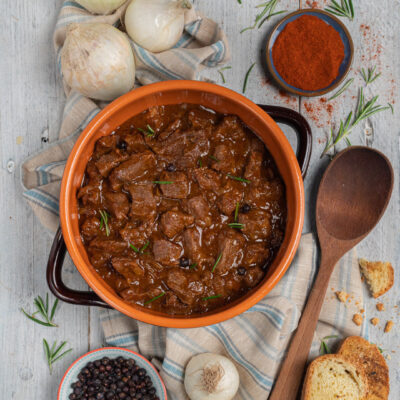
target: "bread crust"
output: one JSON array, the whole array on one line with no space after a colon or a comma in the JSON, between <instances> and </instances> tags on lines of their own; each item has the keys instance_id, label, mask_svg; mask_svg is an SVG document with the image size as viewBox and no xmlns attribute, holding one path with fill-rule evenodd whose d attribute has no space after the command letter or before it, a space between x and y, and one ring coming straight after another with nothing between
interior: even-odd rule
<instances>
[{"instance_id":1,"label":"bread crust","mask_svg":"<svg viewBox=\"0 0 400 400\"><path fill-rule=\"evenodd\" d=\"M378 261L376 262L372 262L365 259L360 259L359 263L362 273L366 279L370 290L373 297L377 298L381 296L391 289L394 283L394 270L391 263ZM379 290L373 290L373 285L377 285L377 274L382 277L387 274L387 281L383 287Z\"/></svg>"}]
</instances>

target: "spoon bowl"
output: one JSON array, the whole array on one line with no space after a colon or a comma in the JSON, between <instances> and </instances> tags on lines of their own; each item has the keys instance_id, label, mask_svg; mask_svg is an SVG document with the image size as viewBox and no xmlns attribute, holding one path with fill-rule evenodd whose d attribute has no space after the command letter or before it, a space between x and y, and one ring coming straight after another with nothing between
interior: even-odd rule
<instances>
[{"instance_id":1,"label":"spoon bowl","mask_svg":"<svg viewBox=\"0 0 400 400\"><path fill-rule=\"evenodd\" d=\"M289 400L295 398L301 384L314 333L331 275L337 262L346 253L367 236L379 221L387 207L392 193L394 176L392 167L387 157L378 151L367 147L353 146L339 153L327 168L321 181L318 192L316 208L316 222L321 251L321 257L319 270L298 326L292 340L269 400Z\"/></svg>"}]
</instances>

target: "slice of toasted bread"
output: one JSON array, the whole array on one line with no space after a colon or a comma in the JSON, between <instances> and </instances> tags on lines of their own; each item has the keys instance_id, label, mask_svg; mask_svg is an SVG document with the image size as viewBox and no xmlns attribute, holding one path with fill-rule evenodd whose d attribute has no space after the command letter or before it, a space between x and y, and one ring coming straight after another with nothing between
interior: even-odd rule
<instances>
[{"instance_id":1,"label":"slice of toasted bread","mask_svg":"<svg viewBox=\"0 0 400 400\"><path fill-rule=\"evenodd\" d=\"M368 381L362 369L358 368L357 364L350 361L339 355L333 354L329 354L317 358L309 365L304 383L302 395L302 400L335 400L339 399L348 400L365 400L368 392Z\"/></svg>"},{"instance_id":2,"label":"slice of toasted bread","mask_svg":"<svg viewBox=\"0 0 400 400\"><path fill-rule=\"evenodd\" d=\"M392 265L388 262L371 262L365 259L360 259L359 263L361 271L366 280L370 290L373 297L376 298L382 295L388 291L393 285L394 281L394 271Z\"/></svg>"},{"instance_id":3,"label":"slice of toasted bread","mask_svg":"<svg viewBox=\"0 0 400 400\"><path fill-rule=\"evenodd\" d=\"M366 399L369 400L387 400L389 395L389 371L385 359L382 355L377 346L358 336L352 336L345 339L339 349L338 354L350 361L358 363L363 369L368 380L369 393Z\"/></svg>"}]
</instances>

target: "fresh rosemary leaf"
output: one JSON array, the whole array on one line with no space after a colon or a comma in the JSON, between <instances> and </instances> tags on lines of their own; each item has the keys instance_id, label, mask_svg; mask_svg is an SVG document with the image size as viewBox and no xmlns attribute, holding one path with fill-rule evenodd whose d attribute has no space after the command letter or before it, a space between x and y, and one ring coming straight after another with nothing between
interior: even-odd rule
<instances>
[{"instance_id":1,"label":"fresh rosemary leaf","mask_svg":"<svg viewBox=\"0 0 400 400\"><path fill-rule=\"evenodd\" d=\"M390 103L388 103L388 106L391 110L392 114L394 114L394 108L392 104Z\"/></svg>"},{"instance_id":2,"label":"fresh rosemary leaf","mask_svg":"<svg viewBox=\"0 0 400 400\"><path fill-rule=\"evenodd\" d=\"M165 292L164 292L159 295L145 302L144 305L146 305L151 303L159 299L165 295Z\"/></svg>"},{"instance_id":3,"label":"fresh rosemary leaf","mask_svg":"<svg viewBox=\"0 0 400 400\"><path fill-rule=\"evenodd\" d=\"M242 4L242 0L238 0L236 1L240 4Z\"/></svg>"},{"instance_id":4,"label":"fresh rosemary leaf","mask_svg":"<svg viewBox=\"0 0 400 400\"><path fill-rule=\"evenodd\" d=\"M149 246L150 242L151 241L147 241L142 247L140 250L141 251L139 252L143 254L144 250Z\"/></svg>"},{"instance_id":5,"label":"fresh rosemary leaf","mask_svg":"<svg viewBox=\"0 0 400 400\"><path fill-rule=\"evenodd\" d=\"M354 9L353 5L352 0L341 0L340 4L336 1L335 0L331 0L331 3L325 10L337 16L344 17L346 17L353 21L354 18Z\"/></svg>"},{"instance_id":6,"label":"fresh rosemary leaf","mask_svg":"<svg viewBox=\"0 0 400 400\"><path fill-rule=\"evenodd\" d=\"M339 337L336 335L325 336L321 341L320 352L321 355L327 354L331 354L331 350L325 341L331 339Z\"/></svg>"},{"instance_id":7,"label":"fresh rosemary leaf","mask_svg":"<svg viewBox=\"0 0 400 400\"><path fill-rule=\"evenodd\" d=\"M110 229L108 223L109 217L108 213L104 210L99 210L99 213L101 217L100 228L100 230L102 230L104 226L105 228L107 238L110 234Z\"/></svg>"},{"instance_id":8,"label":"fresh rosemary leaf","mask_svg":"<svg viewBox=\"0 0 400 400\"><path fill-rule=\"evenodd\" d=\"M208 155L208 157L214 161L219 162L220 160L214 156L212 155Z\"/></svg>"},{"instance_id":9,"label":"fresh rosemary leaf","mask_svg":"<svg viewBox=\"0 0 400 400\"><path fill-rule=\"evenodd\" d=\"M329 98L328 97L328 101L330 101L336 98L342 94L343 92L347 90L350 85L351 85L354 80L354 78L350 78L342 87L342 88L337 91L334 95Z\"/></svg>"},{"instance_id":10,"label":"fresh rosemary leaf","mask_svg":"<svg viewBox=\"0 0 400 400\"><path fill-rule=\"evenodd\" d=\"M218 72L220 75L222 79L222 81L225 85L226 81L223 71L233 68L230 66L225 66L227 67L220 68L218 71Z\"/></svg>"},{"instance_id":11,"label":"fresh rosemary leaf","mask_svg":"<svg viewBox=\"0 0 400 400\"><path fill-rule=\"evenodd\" d=\"M136 247L130 243L128 243L129 247L131 247L136 253L140 253L140 249Z\"/></svg>"},{"instance_id":12,"label":"fresh rosemary leaf","mask_svg":"<svg viewBox=\"0 0 400 400\"><path fill-rule=\"evenodd\" d=\"M378 78L381 76L381 73L379 73L375 74L376 68L376 66L372 67L374 68L368 68L367 73L363 67L361 70L361 74L366 84L367 85L372 83Z\"/></svg>"},{"instance_id":13,"label":"fresh rosemary leaf","mask_svg":"<svg viewBox=\"0 0 400 400\"><path fill-rule=\"evenodd\" d=\"M240 202L236 202L236 205L234 217L234 221L237 222L238 218L239 210L240 206Z\"/></svg>"},{"instance_id":14,"label":"fresh rosemary leaf","mask_svg":"<svg viewBox=\"0 0 400 400\"><path fill-rule=\"evenodd\" d=\"M151 183L156 184L161 184L159 185L164 184L172 184L175 182L171 181L154 181Z\"/></svg>"},{"instance_id":15,"label":"fresh rosemary leaf","mask_svg":"<svg viewBox=\"0 0 400 400\"><path fill-rule=\"evenodd\" d=\"M227 174L227 178L228 177L231 179L246 183L250 183L252 182L248 180L243 178L234 176L230 174Z\"/></svg>"},{"instance_id":16,"label":"fresh rosemary leaf","mask_svg":"<svg viewBox=\"0 0 400 400\"><path fill-rule=\"evenodd\" d=\"M233 223L229 223L228 226L235 229L243 229L244 225L240 223L236 223L237 222Z\"/></svg>"},{"instance_id":17,"label":"fresh rosemary leaf","mask_svg":"<svg viewBox=\"0 0 400 400\"><path fill-rule=\"evenodd\" d=\"M189 269L195 269L197 265L197 263L193 263L193 264L189 266Z\"/></svg>"},{"instance_id":18,"label":"fresh rosemary leaf","mask_svg":"<svg viewBox=\"0 0 400 400\"><path fill-rule=\"evenodd\" d=\"M155 132L153 128L148 124L147 123L146 129L141 128L137 128L139 131L143 133L147 136L154 136L155 134Z\"/></svg>"},{"instance_id":19,"label":"fresh rosemary leaf","mask_svg":"<svg viewBox=\"0 0 400 400\"><path fill-rule=\"evenodd\" d=\"M202 160L199 158L197 163L200 168L202 168Z\"/></svg>"},{"instance_id":20,"label":"fresh rosemary leaf","mask_svg":"<svg viewBox=\"0 0 400 400\"><path fill-rule=\"evenodd\" d=\"M273 16L286 12L286 10L278 11L279 12L274 12L279 0L270 0L266 2L258 5L257 4L256 8L263 8L261 12L260 13L256 15L254 23L252 25L241 30L240 33L244 33L246 31L254 29L258 26L259 29L264 23L264 22L268 20Z\"/></svg>"},{"instance_id":21,"label":"fresh rosemary leaf","mask_svg":"<svg viewBox=\"0 0 400 400\"><path fill-rule=\"evenodd\" d=\"M218 294L219 295L215 295L202 298L203 301L207 301L208 300L220 298L222 295Z\"/></svg>"},{"instance_id":22,"label":"fresh rosemary leaf","mask_svg":"<svg viewBox=\"0 0 400 400\"><path fill-rule=\"evenodd\" d=\"M212 272L214 272L217 266L221 259L222 255L222 253L220 253L212 269Z\"/></svg>"},{"instance_id":23,"label":"fresh rosemary leaf","mask_svg":"<svg viewBox=\"0 0 400 400\"><path fill-rule=\"evenodd\" d=\"M53 320L58 303L58 299L56 299L53 305L49 316L48 312L49 310L49 297L46 293L46 302L44 302L41 296L37 296L34 300L34 304L36 308L35 312L29 315L25 310L21 308L21 310L26 317L38 324L49 327L57 327ZM39 319L34 316L39 313L44 319Z\"/></svg>"},{"instance_id":24,"label":"fresh rosemary leaf","mask_svg":"<svg viewBox=\"0 0 400 400\"><path fill-rule=\"evenodd\" d=\"M250 74L252 70L256 64L257 63L253 63L248 70L245 76L244 82L243 84L243 88L242 92L245 93L246 91L248 81L249 77Z\"/></svg>"},{"instance_id":25,"label":"fresh rosemary leaf","mask_svg":"<svg viewBox=\"0 0 400 400\"><path fill-rule=\"evenodd\" d=\"M72 349L70 349L62 353L61 352L64 348L66 346L67 342L65 341L60 344L56 350L56 342L54 342L50 350L50 347L46 339L43 339L44 349L45 354L48 365L49 366L50 374L52 374L53 366L54 363L63 357L68 353L72 351Z\"/></svg>"}]
</instances>

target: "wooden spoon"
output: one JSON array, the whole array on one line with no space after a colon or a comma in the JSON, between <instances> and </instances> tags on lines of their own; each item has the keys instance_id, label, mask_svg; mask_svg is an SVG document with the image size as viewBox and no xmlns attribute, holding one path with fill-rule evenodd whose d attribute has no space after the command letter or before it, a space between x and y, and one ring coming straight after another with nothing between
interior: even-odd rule
<instances>
[{"instance_id":1,"label":"wooden spoon","mask_svg":"<svg viewBox=\"0 0 400 400\"><path fill-rule=\"evenodd\" d=\"M388 159L380 152L367 147L353 146L339 153L327 168L321 181L318 192L316 208L316 222L321 251L321 257L319 270L297 329L292 340L269 400L295 400L302 381L304 372L317 323L331 275L335 265L342 256L367 236L381 218L388 204L393 186L393 169Z\"/></svg>"}]
</instances>

